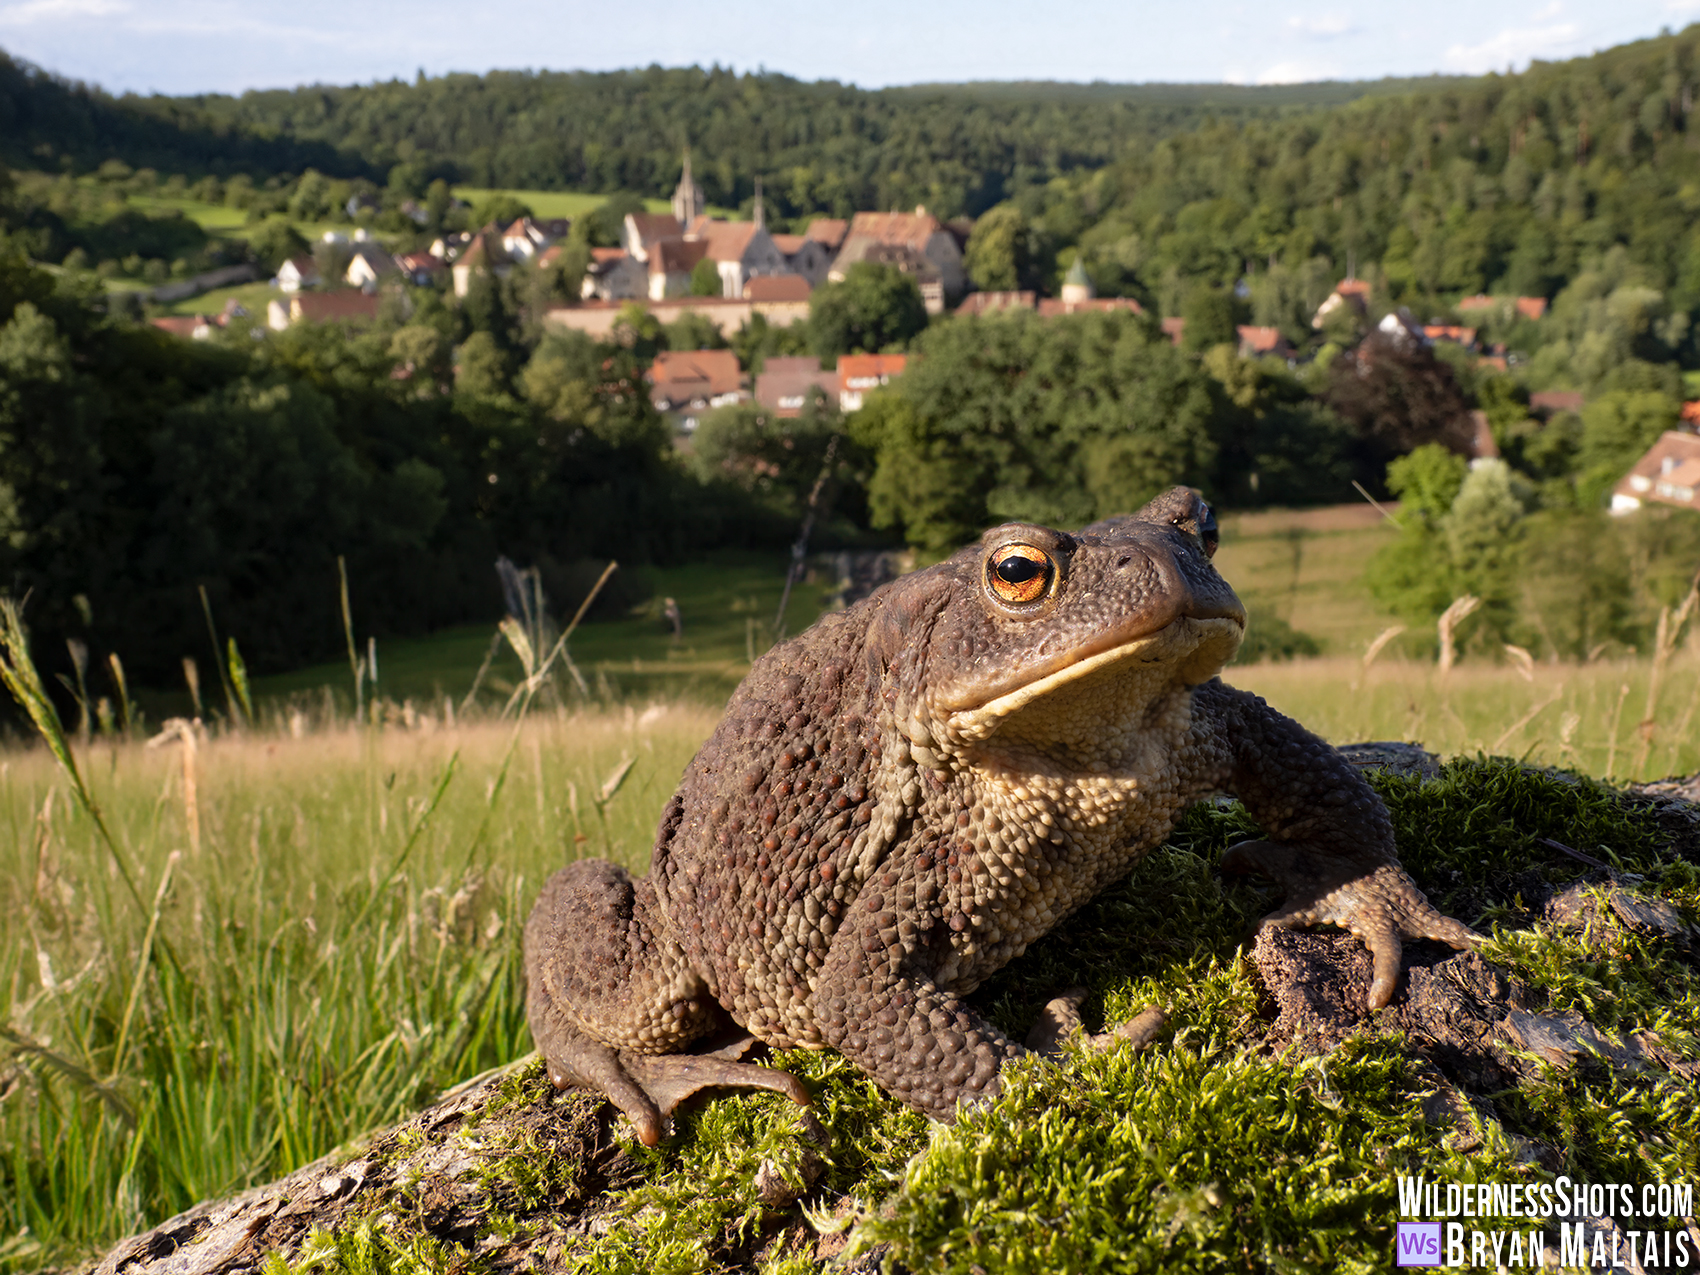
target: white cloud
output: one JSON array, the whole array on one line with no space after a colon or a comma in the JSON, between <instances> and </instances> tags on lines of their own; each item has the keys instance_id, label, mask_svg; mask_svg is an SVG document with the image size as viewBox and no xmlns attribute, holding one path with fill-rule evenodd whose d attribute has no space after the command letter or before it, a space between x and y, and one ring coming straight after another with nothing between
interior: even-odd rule
<instances>
[{"instance_id":1,"label":"white cloud","mask_svg":"<svg viewBox=\"0 0 1700 1275\"><path fill-rule=\"evenodd\" d=\"M1300 60L1288 60L1273 65L1260 72L1255 78L1255 83L1262 85L1305 83L1337 77L1341 72L1332 64Z\"/></svg>"},{"instance_id":2,"label":"white cloud","mask_svg":"<svg viewBox=\"0 0 1700 1275\"><path fill-rule=\"evenodd\" d=\"M1352 33L1358 29L1344 13L1324 13L1313 16L1294 15L1288 19L1288 26L1307 35L1324 38L1333 38Z\"/></svg>"},{"instance_id":3,"label":"white cloud","mask_svg":"<svg viewBox=\"0 0 1700 1275\"><path fill-rule=\"evenodd\" d=\"M122 0L27 0L27 2L0 7L0 26L19 27L77 19L107 17L129 11L130 6Z\"/></svg>"},{"instance_id":4,"label":"white cloud","mask_svg":"<svg viewBox=\"0 0 1700 1275\"><path fill-rule=\"evenodd\" d=\"M1468 73L1483 73L1510 65L1526 65L1531 58L1573 55L1580 51L1577 46L1580 28L1574 21L1539 27L1507 28L1478 45L1453 45L1445 51L1444 60L1450 69Z\"/></svg>"}]
</instances>

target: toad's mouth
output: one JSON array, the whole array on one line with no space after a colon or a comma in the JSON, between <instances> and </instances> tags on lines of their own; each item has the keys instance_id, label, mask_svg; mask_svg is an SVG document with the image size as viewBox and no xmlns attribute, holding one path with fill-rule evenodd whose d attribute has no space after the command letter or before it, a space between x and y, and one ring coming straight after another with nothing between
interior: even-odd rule
<instances>
[{"instance_id":1,"label":"toad's mouth","mask_svg":"<svg viewBox=\"0 0 1700 1275\"><path fill-rule=\"evenodd\" d=\"M1063 688L1088 679L1114 678L1123 672L1144 670L1161 675L1150 679L1165 686L1195 686L1217 675L1239 647L1245 628L1245 611L1236 605L1230 609L1224 605L1216 614L1179 616L1158 630L1117 642L1115 634L1106 635L1105 642L1077 651L1069 661L1042 667L1021 684L999 688L978 703L959 703L946 709L951 733L962 739L985 738L1013 714Z\"/></svg>"}]
</instances>

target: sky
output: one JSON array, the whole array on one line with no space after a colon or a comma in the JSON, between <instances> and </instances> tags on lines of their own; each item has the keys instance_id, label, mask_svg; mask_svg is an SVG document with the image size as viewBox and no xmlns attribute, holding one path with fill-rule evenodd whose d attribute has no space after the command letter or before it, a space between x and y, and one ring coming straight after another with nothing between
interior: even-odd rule
<instances>
[{"instance_id":1,"label":"sky","mask_svg":"<svg viewBox=\"0 0 1700 1275\"><path fill-rule=\"evenodd\" d=\"M445 0L56 0L0 0L0 49L65 76L117 91L185 93L372 81L494 69L613 69L634 66L712 64L877 87L918 82L1027 79L1265 83L1522 69L1533 59L1556 60L1581 55L1700 21L1700 0L1425 0L1421 3L1344 4L1329 0L1291 0L1281 5L1234 0L861 0L848 4L781 4L768 0L645 0L636 6L576 1L484 7Z\"/></svg>"}]
</instances>

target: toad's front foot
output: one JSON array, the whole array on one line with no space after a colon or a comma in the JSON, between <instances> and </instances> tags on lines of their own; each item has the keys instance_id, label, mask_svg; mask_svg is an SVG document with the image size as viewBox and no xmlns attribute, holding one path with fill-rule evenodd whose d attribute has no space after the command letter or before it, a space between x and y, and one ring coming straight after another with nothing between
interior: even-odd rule
<instances>
[{"instance_id":1,"label":"toad's front foot","mask_svg":"<svg viewBox=\"0 0 1700 1275\"><path fill-rule=\"evenodd\" d=\"M578 1087L603 1094L629 1118L645 1146L656 1146L669 1131L671 1114L689 1097L708 1088L759 1088L781 1093L803 1108L810 1105L810 1096L800 1080L789 1072L732 1060L728 1055L742 1050L736 1047L712 1052L647 1055L614 1049L570 1028L541 1045L550 1080L559 1089ZM755 1043L746 1037L739 1045Z\"/></svg>"},{"instance_id":2,"label":"toad's front foot","mask_svg":"<svg viewBox=\"0 0 1700 1275\"><path fill-rule=\"evenodd\" d=\"M1431 938L1463 950L1482 937L1459 922L1438 912L1396 862L1347 861L1322 855L1304 845L1257 840L1232 846L1221 860L1224 874L1260 873L1273 879L1287 890L1284 907L1262 919L1260 926L1294 927L1327 923L1345 928L1364 942L1372 954L1374 975L1367 1002L1373 1010L1390 1002L1402 967L1402 945L1404 938Z\"/></svg>"}]
</instances>

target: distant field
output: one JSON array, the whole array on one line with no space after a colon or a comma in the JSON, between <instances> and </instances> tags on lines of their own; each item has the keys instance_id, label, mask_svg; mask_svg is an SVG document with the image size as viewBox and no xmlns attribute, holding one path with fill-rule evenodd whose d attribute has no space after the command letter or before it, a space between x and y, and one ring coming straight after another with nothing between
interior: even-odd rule
<instances>
[{"instance_id":1,"label":"distant field","mask_svg":"<svg viewBox=\"0 0 1700 1275\"><path fill-rule=\"evenodd\" d=\"M492 195L503 194L513 196L530 206L536 216L544 218L566 218L577 217L593 211L612 197L608 194L594 194L524 189L457 187L452 191L455 196L475 206ZM652 212L668 212L672 207L666 199L645 199L645 207ZM725 210L712 209L718 214Z\"/></svg>"},{"instance_id":2,"label":"distant field","mask_svg":"<svg viewBox=\"0 0 1700 1275\"><path fill-rule=\"evenodd\" d=\"M698 563L666 568L623 568L642 578L649 598L625 618L586 624L571 638L570 655L598 694L623 699L683 698L715 705L723 703L748 669L750 654L766 651L784 577L784 560L776 555L722 554ZM1217 564L1253 613L1277 616L1319 640L1327 654L1357 655L1389 621L1368 598L1361 585L1362 565L1395 531L1368 505L1226 517ZM469 691L495 630L493 621L424 637L379 642L380 693L394 700L437 704L445 694L459 702ZM331 686L337 694L351 694L350 673L345 659L256 680L256 690L265 697L301 697ZM818 618L834 583L818 567L812 578L794 588L788 607L786 633L793 636ZM518 663L504 643L491 665L481 695L487 701L503 699L520 675ZM683 639L676 645L662 616L663 599L676 597L683 619ZM184 313L210 309L219 292L181 304ZM327 614L326 625L340 626L340 617ZM265 284L231 292L265 291Z\"/></svg>"},{"instance_id":3,"label":"distant field","mask_svg":"<svg viewBox=\"0 0 1700 1275\"><path fill-rule=\"evenodd\" d=\"M1362 503L1296 511L1269 511L1225 516L1216 565L1253 614L1274 615L1318 640L1327 654L1358 654L1391 621L1371 600L1361 580L1368 558L1398 535L1398 530L1371 506Z\"/></svg>"},{"instance_id":4,"label":"distant field","mask_svg":"<svg viewBox=\"0 0 1700 1275\"><path fill-rule=\"evenodd\" d=\"M169 315L219 314L230 299L237 299L255 318L263 320L268 302L272 299L283 295L266 280L232 287L213 290L159 307L160 312Z\"/></svg>"},{"instance_id":5,"label":"distant field","mask_svg":"<svg viewBox=\"0 0 1700 1275\"><path fill-rule=\"evenodd\" d=\"M188 199L176 199L131 194L128 198L128 204L147 214L152 215L175 210L194 221L211 234L220 235L240 234L245 223L246 211L219 203L215 204Z\"/></svg>"},{"instance_id":6,"label":"distant field","mask_svg":"<svg viewBox=\"0 0 1700 1275\"><path fill-rule=\"evenodd\" d=\"M703 562L668 568L623 568L640 576L650 596L625 618L583 625L572 637L568 653L594 692L605 698L645 700L681 698L719 708L748 670L751 652L759 655L773 643L771 627L783 587L785 559L778 555L721 554ZM384 641L378 645L380 693L393 700L436 705L447 695L459 703L469 692L496 630L492 625L460 627L420 639ZM351 694L351 675L346 659L256 680L256 691L264 697L310 697L328 686L341 695ZM825 592L836 583L817 575L793 588L787 611L787 634L796 635L822 614ZM518 661L503 643L488 672L479 698L487 704L501 704L522 675ZM678 601L683 623L682 640L676 644L661 611L669 595ZM340 627L340 616L326 614L326 624Z\"/></svg>"}]
</instances>

